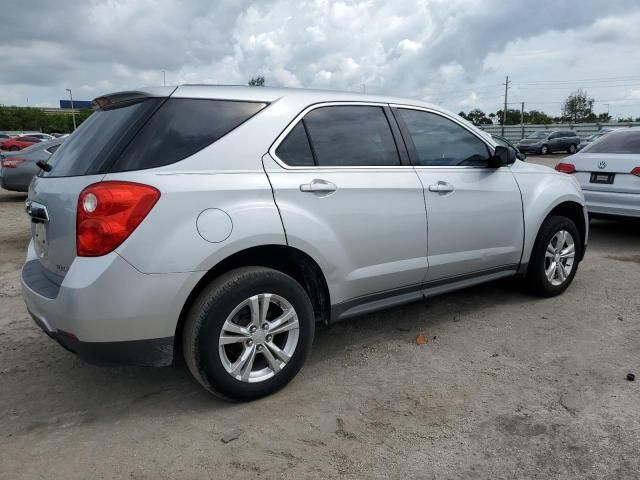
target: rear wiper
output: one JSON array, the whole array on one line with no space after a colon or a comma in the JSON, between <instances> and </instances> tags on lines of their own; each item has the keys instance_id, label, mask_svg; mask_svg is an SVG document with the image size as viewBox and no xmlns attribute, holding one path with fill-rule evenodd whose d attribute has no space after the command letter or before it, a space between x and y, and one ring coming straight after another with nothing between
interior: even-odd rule
<instances>
[{"instance_id":1,"label":"rear wiper","mask_svg":"<svg viewBox=\"0 0 640 480\"><path fill-rule=\"evenodd\" d=\"M36 162L36 164L37 166L46 172L50 172L52 168L52 166L46 162L42 160L40 160Z\"/></svg>"}]
</instances>

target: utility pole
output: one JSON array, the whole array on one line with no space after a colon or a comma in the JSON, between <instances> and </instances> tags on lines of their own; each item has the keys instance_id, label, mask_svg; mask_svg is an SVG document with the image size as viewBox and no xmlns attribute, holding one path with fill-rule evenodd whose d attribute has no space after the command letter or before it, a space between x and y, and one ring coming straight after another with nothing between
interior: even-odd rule
<instances>
[{"instance_id":1,"label":"utility pole","mask_svg":"<svg viewBox=\"0 0 640 480\"><path fill-rule=\"evenodd\" d=\"M162 70L163 76L163 85L166 86L166 74L165 70Z\"/></svg>"},{"instance_id":2,"label":"utility pole","mask_svg":"<svg viewBox=\"0 0 640 480\"><path fill-rule=\"evenodd\" d=\"M504 133L507 115L508 90L509 86L509 79L508 75L506 76L505 89L504 102L503 119L501 133L504 137Z\"/></svg>"},{"instance_id":3,"label":"utility pole","mask_svg":"<svg viewBox=\"0 0 640 480\"><path fill-rule=\"evenodd\" d=\"M72 90L68 88L65 90L68 91L70 96L71 108L72 112L73 126L74 132L76 128L76 123L74 106L73 103Z\"/></svg>"},{"instance_id":4,"label":"utility pole","mask_svg":"<svg viewBox=\"0 0 640 480\"><path fill-rule=\"evenodd\" d=\"M521 138L524 138L524 102L521 102Z\"/></svg>"}]
</instances>

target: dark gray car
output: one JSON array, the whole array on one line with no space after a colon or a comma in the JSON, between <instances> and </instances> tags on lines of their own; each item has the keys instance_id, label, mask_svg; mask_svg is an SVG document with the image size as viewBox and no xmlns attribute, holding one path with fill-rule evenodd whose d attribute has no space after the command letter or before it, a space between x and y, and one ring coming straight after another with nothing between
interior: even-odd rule
<instances>
[{"instance_id":1,"label":"dark gray car","mask_svg":"<svg viewBox=\"0 0 640 480\"><path fill-rule=\"evenodd\" d=\"M531 134L518 142L517 147L522 153L530 153L543 155L560 151L572 154L576 152L577 148L581 141L575 132L568 130L550 131L538 131Z\"/></svg>"},{"instance_id":2,"label":"dark gray car","mask_svg":"<svg viewBox=\"0 0 640 480\"><path fill-rule=\"evenodd\" d=\"M64 138L59 138L32 145L20 151L12 152L4 152L0 153L0 186L7 190L26 192L33 177L37 174L40 169L36 164L39 161L47 162L49 158L65 140Z\"/></svg>"}]
</instances>

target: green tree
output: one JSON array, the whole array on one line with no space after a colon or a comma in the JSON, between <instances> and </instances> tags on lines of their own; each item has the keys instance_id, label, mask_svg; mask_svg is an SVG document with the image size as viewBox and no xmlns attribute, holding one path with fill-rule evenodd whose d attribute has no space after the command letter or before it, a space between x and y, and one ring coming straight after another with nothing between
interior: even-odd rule
<instances>
[{"instance_id":1,"label":"green tree","mask_svg":"<svg viewBox=\"0 0 640 480\"><path fill-rule=\"evenodd\" d=\"M264 76L260 75L259 76L251 78L248 83L249 86L254 86L263 87L265 84L265 80Z\"/></svg>"},{"instance_id":2,"label":"green tree","mask_svg":"<svg viewBox=\"0 0 640 480\"><path fill-rule=\"evenodd\" d=\"M465 118L477 126L480 125L490 125L493 123L482 110L476 108L476 109L470 111Z\"/></svg>"},{"instance_id":3,"label":"green tree","mask_svg":"<svg viewBox=\"0 0 640 480\"><path fill-rule=\"evenodd\" d=\"M521 118L521 111L517 109L507 109L506 121L506 125L516 125L520 124ZM504 117L503 114L503 110L498 110L496 113L498 120L499 125L502 125Z\"/></svg>"},{"instance_id":4,"label":"green tree","mask_svg":"<svg viewBox=\"0 0 640 480\"><path fill-rule=\"evenodd\" d=\"M585 89L578 89L569 95L563 104L562 111L564 117L574 123L578 122L591 121L595 118L593 111L594 98L589 98Z\"/></svg>"},{"instance_id":5,"label":"green tree","mask_svg":"<svg viewBox=\"0 0 640 480\"><path fill-rule=\"evenodd\" d=\"M65 112L45 112L39 108L23 107L0 107L0 130L17 131L34 131L69 133L73 130L72 114ZM76 115L76 123L79 125L94 112L91 110L80 110Z\"/></svg>"},{"instance_id":6,"label":"green tree","mask_svg":"<svg viewBox=\"0 0 640 480\"><path fill-rule=\"evenodd\" d=\"M528 112L525 112L524 117L525 123L534 124L549 124L553 123L553 118L545 113L537 110L532 110Z\"/></svg>"}]
</instances>

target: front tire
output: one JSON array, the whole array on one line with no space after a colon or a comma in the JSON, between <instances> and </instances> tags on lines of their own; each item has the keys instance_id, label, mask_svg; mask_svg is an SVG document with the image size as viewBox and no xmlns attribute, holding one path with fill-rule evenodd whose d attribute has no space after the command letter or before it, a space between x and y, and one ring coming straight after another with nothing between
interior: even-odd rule
<instances>
[{"instance_id":1,"label":"front tire","mask_svg":"<svg viewBox=\"0 0 640 480\"><path fill-rule=\"evenodd\" d=\"M215 280L198 296L189 311L184 328L183 347L186 362L193 376L209 391L219 396L237 400L251 400L271 394L287 385L300 370L310 351L314 336L315 322L312 305L307 293L294 279L279 271L261 267L244 267L225 273Z\"/></svg>"},{"instance_id":2,"label":"front tire","mask_svg":"<svg viewBox=\"0 0 640 480\"><path fill-rule=\"evenodd\" d=\"M579 232L573 221L567 217L559 216L550 216L545 220L540 229L534 245L528 268L527 279L528 286L532 293L544 297L556 296L564 292L571 283L577 271L579 258L581 258L582 246Z\"/></svg>"},{"instance_id":3,"label":"front tire","mask_svg":"<svg viewBox=\"0 0 640 480\"><path fill-rule=\"evenodd\" d=\"M571 144L569 147L568 152L570 154L572 154L576 153L577 149L577 146L575 144Z\"/></svg>"},{"instance_id":4,"label":"front tire","mask_svg":"<svg viewBox=\"0 0 640 480\"><path fill-rule=\"evenodd\" d=\"M549 147L547 145L543 145L540 150L540 154L543 155L548 155L546 154L550 153Z\"/></svg>"},{"instance_id":5,"label":"front tire","mask_svg":"<svg viewBox=\"0 0 640 480\"><path fill-rule=\"evenodd\" d=\"M11 151L19 151L20 149L20 148L16 146L13 146L8 149Z\"/></svg>"}]
</instances>

